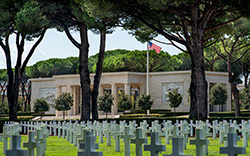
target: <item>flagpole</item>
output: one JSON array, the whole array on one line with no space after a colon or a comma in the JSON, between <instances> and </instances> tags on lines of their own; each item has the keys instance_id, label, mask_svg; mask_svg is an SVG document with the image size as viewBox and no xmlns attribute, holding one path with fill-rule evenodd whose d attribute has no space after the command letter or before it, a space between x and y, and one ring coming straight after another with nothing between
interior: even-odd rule
<instances>
[{"instance_id":1,"label":"flagpole","mask_svg":"<svg viewBox=\"0 0 250 156\"><path fill-rule=\"evenodd\" d=\"M149 43L147 40L147 70L146 83L146 92L148 96L149 94Z\"/></svg>"}]
</instances>

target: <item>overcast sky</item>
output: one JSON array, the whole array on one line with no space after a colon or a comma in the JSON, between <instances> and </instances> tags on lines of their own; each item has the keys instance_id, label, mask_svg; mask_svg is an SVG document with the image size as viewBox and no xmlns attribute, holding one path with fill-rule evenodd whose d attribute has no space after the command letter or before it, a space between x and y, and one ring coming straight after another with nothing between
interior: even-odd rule
<instances>
[{"instance_id":1,"label":"overcast sky","mask_svg":"<svg viewBox=\"0 0 250 156\"><path fill-rule=\"evenodd\" d=\"M44 60L51 58L64 58L72 56L78 56L78 51L68 39L64 33L58 32L55 30L48 30L43 40L38 47L27 65L32 65L39 61ZM135 39L132 35L130 35L125 31L120 28L117 28L116 31L111 34L107 35L106 50L122 49L133 50L146 50L146 43L143 44ZM89 56L93 55L97 53L99 49L99 35L96 35L89 31L89 35L90 51ZM162 50L170 53L172 55L177 54L181 51L170 45L166 45L162 44L152 41L154 43L162 47ZM12 62L12 67L14 67L16 60L16 52L15 39L13 35L10 39L10 43L12 54L11 52ZM2 49L0 49L0 69L6 68L5 58L4 53ZM23 56L26 57L28 51L32 46L35 42L26 42L25 47L25 51ZM78 32L72 32L73 36L78 40L79 36ZM156 39L166 42L168 41L164 38L159 36Z\"/></svg>"}]
</instances>

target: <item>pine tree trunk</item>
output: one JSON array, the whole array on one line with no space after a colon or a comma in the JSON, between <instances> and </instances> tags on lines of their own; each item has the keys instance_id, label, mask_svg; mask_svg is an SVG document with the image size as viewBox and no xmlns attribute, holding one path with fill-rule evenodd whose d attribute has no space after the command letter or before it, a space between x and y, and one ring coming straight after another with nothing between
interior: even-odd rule
<instances>
[{"instance_id":1,"label":"pine tree trunk","mask_svg":"<svg viewBox=\"0 0 250 156\"><path fill-rule=\"evenodd\" d=\"M191 75L190 92L191 101L190 112L190 116L188 116L192 119L198 119L198 120L207 118L207 83L206 79L205 74L203 55L203 46L201 38L198 40L199 39L194 39L195 44L194 44L196 47L192 49L191 53L193 53L190 55L194 55L191 57L192 63Z\"/></svg>"},{"instance_id":2,"label":"pine tree trunk","mask_svg":"<svg viewBox=\"0 0 250 156\"><path fill-rule=\"evenodd\" d=\"M204 42L203 44L204 36L204 30L207 24L209 17L208 19L209 16L203 21L201 23L200 18L199 11L199 7L196 3L192 3L191 8L191 30L187 30L190 29L188 22L186 19L182 19L184 36L185 36L186 40L186 47L190 55L191 59L192 66L191 71L190 95L191 103L190 110L190 114L189 118L194 119L198 119L198 120L207 118L207 83L205 74L204 61Z\"/></svg>"},{"instance_id":3,"label":"pine tree trunk","mask_svg":"<svg viewBox=\"0 0 250 156\"><path fill-rule=\"evenodd\" d=\"M235 107L235 115L236 117L240 117L240 109L239 94L239 90L237 88L236 84L234 84L233 79L232 70L232 66L231 62L232 64L231 60L232 56L231 53L228 57L227 61L228 75L228 80L230 84L232 93L234 97Z\"/></svg>"},{"instance_id":4,"label":"pine tree trunk","mask_svg":"<svg viewBox=\"0 0 250 156\"><path fill-rule=\"evenodd\" d=\"M88 58L89 46L87 32L87 27L85 24L81 23L80 25L79 23L80 34L81 42L79 54L79 67L80 81L82 93L82 104L81 117L81 121L84 120L89 120L90 118L90 76L88 68Z\"/></svg>"},{"instance_id":5,"label":"pine tree trunk","mask_svg":"<svg viewBox=\"0 0 250 156\"><path fill-rule=\"evenodd\" d=\"M16 79L14 83L12 82L14 81L9 81L7 88L7 95L9 107L9 120L12 121L17 121L17 107L18 103L19 89L20 81L20 77L16 76L15 75L15 79Z\"/></svg>"},{"instance_id":6,"label":"pine tree trunk","mask_svg":"<svg viewBox=\"0 0 250 156\"><path fill-rule=\"evenodd\" d=\"M240 111L240 104L239 97L240 99L239 94L239 90L238 90L236 85L232 83L230 83L232 91L234 97L235 109L235 117L240 117L241 112Z\"/></svg>"},{"instance_id":7,"label":"pine tree trunk","mask_svg":"<svg viewBox=\"0 0 250 156\"><path fill-rule=\"evenodd\" d=\"M98 57L98 61L96 67L96 72L94 78L94 87L92 93L92 119L97 120L98 118L98 108L97 101L99 90L99 86L102 73L103 65L104 56L105 52L106 35L105 29L100 32L100 48Z\"/></svg>"}]
</instances>

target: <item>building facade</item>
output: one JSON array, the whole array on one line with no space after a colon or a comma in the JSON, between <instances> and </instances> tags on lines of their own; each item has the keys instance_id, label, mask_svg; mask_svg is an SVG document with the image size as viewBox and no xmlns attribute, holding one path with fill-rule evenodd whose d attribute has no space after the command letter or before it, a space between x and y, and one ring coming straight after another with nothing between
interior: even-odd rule
<instances>
[{"instance_id":1,"label":"building facade","mask_svg":"<svg viewBox=\"0 0 250 156\"><path fill-rule=\"evenodd\" d=\"M176 71L174 72L153 72L149 74L149 93L153 101L152 109L174 109L169 106L168 92L177 87L183 98L182 104L175 111L189 112L190 104L189 90L191 79L191 71ZM54 101L52 99L57 97L64 92L68 92L72 94L74 99L74 104L71 110L67 111L67 115L76 115L80 114L81 93L80 82L80 77L77 73L76 75L57 75L50 78L43 78L31 79L32 84L31 103L37 98L43 97L47 98L49 103L52 105ZM112 107L111 113L114 115L118 114L117 100L122 92L130 96L133 103L137 97L141 95L146 93L146 73L132 72L113 72L111 73L103 73L100 83L99 92L99 96L103 95L105 91L106 92L112 94L114 98L114 104ZM218 106L214 106L208 105L208 111L217 111L221 110L226 111L231 111L231 90L230 86L228 82L228 77L227 73L221 72L206 72L206 77L208 84L208 94L212 85L219 83L226 85L228 97L227 103L222 109ZM62 116L62 112L56 111L51 106L49 113L54 113L58 116ZM93 87L94 74L91 74L91 87ZM208 98L209 100L209 93Z\"/></svg>"}]
</instances>

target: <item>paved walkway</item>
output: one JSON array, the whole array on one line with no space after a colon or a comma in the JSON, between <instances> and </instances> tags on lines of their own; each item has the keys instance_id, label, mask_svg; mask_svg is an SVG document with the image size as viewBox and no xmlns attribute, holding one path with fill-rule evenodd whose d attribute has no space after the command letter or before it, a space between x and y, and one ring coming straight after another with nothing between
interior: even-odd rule
<instances>
[{"instance_id":1,"label":"paved walkway","mask_svg":"<svg viewBox=\"0 0 250 156\"><path fill-rule=\"evenodd\" d=\"M63 116L46 116L42 117L42 120L58 120L63 119ZM65 116L65 120L73 120L80 119L80 115L75 115L77 116ZM108 115L108 118L119 118L119 115ZM107 118L106 117L106 115L99 115L99 119ZM40 120L40 116L36 117L33 119L31 120Z\"/></svg>"}]
</instances>

